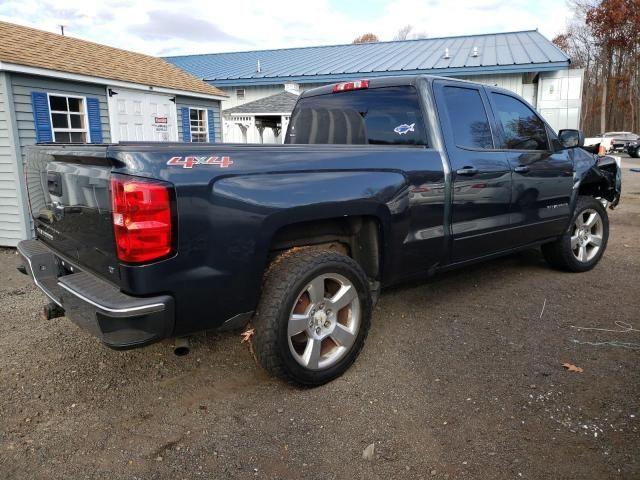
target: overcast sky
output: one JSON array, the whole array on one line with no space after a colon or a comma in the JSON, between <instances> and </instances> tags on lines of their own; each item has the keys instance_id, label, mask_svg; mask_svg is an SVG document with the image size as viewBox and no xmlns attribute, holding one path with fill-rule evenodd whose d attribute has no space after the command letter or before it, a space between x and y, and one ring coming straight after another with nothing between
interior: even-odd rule
<instances>
[{"instance_id":1,"label":"overcast sky","mask_svg":"<svg viewBox=\"0 0 640 480\"><path fill-rule=\"evenodd\" d=\"M350 43L356 36L369 32L376 34L381 40L391 40L396 32L406 24L412 24L416 32L424 32L430 37L510 31L536 28L550 39L563 30L570 15L566 0L356 0L286 0L282 1L248 0L223 1L177 0L0 0L0 19L59 33L59 24L64 24L67 35L153 55L191 54Z\"/></svg>"}]
</instances>

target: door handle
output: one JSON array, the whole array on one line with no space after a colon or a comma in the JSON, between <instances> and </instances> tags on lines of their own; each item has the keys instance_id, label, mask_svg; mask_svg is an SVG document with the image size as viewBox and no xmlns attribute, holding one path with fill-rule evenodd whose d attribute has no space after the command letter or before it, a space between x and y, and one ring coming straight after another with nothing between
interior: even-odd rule
<instances>
[{"instance_id":1,"label":"door handle","mask_svg":"<svg viewBox=\"0 0 640 480\"><path fill-rule=\"evenodd\" d=\"M527 166L518 166L514 168L514 172L519 173L528 173L530 170L531 169Z\"/></svg>"},{"instance_id":2,"label":"door handle","mask_svg":"<svg viewBox=\"0 0 640 480\"><path fill-rule=\"evenodd\" d=\"M466 176L474 175L478 173L478 169L474 167L465 167L461 169L458 169L456 172L457 175Z\"/></svg>"}]
</instances>

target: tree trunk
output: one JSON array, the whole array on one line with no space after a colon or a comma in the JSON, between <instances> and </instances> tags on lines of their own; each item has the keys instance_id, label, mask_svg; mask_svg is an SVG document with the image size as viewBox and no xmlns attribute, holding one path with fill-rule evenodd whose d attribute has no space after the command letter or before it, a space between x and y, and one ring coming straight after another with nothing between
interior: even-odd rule
<instances>
[{"instance_id":1,"label":"tree trunk","mask_svg":"<svg viewBox=\"0 0 640 480\"><path fill-rule=\"evenodd\" d=\"M606 62L606 72L603 79L603 85L601 103L600 122L601 132L605 134L607 125L608 99L609 82L611 78L613 58L611 47L608 47L603 51L604 55L604 62Z\"/></svg>"},{"instance_id":2,"label":"tree trunk","mask_svg":"<svg viewBox=\"0 0 640 480\"><path fill-rule=\"evenodd\" d=\"M603 80L601 100L600 117L600 132L603 133L606 131L606 117L607 107L606 109L607 103L607 89L608 79L605 74L605 78Z\"/></svg>"},{"instance_id":3,"label":"tree trunk","mask_svg":"<svg viewBox=\"0 0 640 480\"><path fill-rule=\"evenodd\" d=\"M613 56L616 60L616 72L612 80L613 80L612 90L615 94L609 103L608 126L614 130L625 130L624 107L622 100L624 97L624 89L627 85L620 85L621 79L623 78L624 58L624 50L619 47Z\"/></svg>"}]
</instances>

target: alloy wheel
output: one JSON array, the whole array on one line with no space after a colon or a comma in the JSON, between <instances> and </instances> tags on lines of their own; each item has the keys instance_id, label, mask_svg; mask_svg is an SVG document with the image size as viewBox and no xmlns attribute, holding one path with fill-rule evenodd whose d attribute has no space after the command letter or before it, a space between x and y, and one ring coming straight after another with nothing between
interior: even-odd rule
<instances>
[{"instance_id":1,"label":"alloy wheel","mask_svg":"<svg viewBox=\"0 0 640 480\"><path fill-rule=\"evenodd\" d=\"M357 290L350 280L336 272L317 276L305 286L298 296L289 318L287 335L290 352L296 361L304 367L313 370L326 369L338 363L348 352L357 338L361 320L360 302Z\"/></svg>"},{"instance_id":2,"label":"alloy wheel","mask_svg":"<svg viewBox=\"0 0 640 480\"><path fill-rule=\"evenodd\" d=\"M603 239L604 228L602 219L599 213L593 209L587 209L578 214L575 221L571 237L571 249L576 259L581 262L585 263L591 261L598 253L601 247Z\"/></svg>"}]
</instances>

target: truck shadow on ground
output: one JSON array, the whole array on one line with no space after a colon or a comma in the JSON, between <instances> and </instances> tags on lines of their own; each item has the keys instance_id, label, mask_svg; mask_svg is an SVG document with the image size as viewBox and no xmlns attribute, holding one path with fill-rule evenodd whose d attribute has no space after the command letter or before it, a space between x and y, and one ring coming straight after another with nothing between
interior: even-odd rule
<instances>
[{"instance_id":1,"label":"truck shadow on ground","mask_svg":"<svg viewBox=\"0 0 640 480\"><path fill-rule=\"evenodd\" d=\"M404 317L404 311L409 308L397 308L398 303L425 311L432 302L437 300L438 305L458 303L461 297L476 295L479 287L484 291L497 291L507 284L513 283L524 275L536 275L543 276L551 274L567 275L553 270L546 263L538 249L529 249L508 255L477 263L458 269L418 278L383 289L374 316L371 333L375 334L377 330L382 329L386 331L388 327L378 322L376 317L392 315L398 317ZM245 357L245 368L250 363L263 373L257 375L267 382L269 378L260 368L248 344L241 341L241 333L251 327L250 323L245 327L233 330L214 330L193 336L192 355L203 349L212 352L214 356L228 354L227 348L231 346L235 353ZM430 322L424 322L417 319L411 322L413 327L426 332L430 327Z\"/></svg>"}]
</instances>

